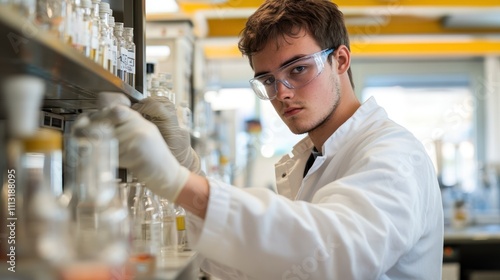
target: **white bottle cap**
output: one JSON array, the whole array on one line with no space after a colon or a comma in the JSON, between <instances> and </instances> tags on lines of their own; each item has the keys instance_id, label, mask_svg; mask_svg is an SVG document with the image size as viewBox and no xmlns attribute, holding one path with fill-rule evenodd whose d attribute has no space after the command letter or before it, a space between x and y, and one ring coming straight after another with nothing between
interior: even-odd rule
<instances>
[{"instance_id":1,"label":"white bottle cap","mask_svg":"<svg viewBox=\"0 0 500 280\"><path fill-rule=\"evenodd\" d=\"M1 94L3 95L5 102L2 102L7 105L5 109L7 113L8 125L9 128L8 133L15 138L21 138L28 137L34 134L38 127L39 116L41 108L41 104L45 90L45 83L43 79L34 76L26 75L19 75L8 77L2 82Z\"/></svg>"}]
</instances>

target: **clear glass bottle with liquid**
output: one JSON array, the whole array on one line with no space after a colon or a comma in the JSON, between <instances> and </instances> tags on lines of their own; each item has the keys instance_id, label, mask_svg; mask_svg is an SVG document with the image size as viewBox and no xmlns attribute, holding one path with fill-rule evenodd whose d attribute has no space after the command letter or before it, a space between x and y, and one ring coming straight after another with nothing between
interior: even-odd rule
<instances>
[{"instance_id":1,"label":"clear glass bottle with liquid","mask_svg":"<svg viewBox=\"0 0 500 280\"><path fill-rule=\"evenodd\" d=\"M161 238L161 255L164 256L175 255L178 250L178 234L176 222L176 212L175 205L171 202L164 198L159 198L160 206L162 213Z\"/></svg>"},{"instance_id":2,"label":"clear glass bottle with liquid","mask_svg":"<svg viewBox=\"0 0 500 280\"><path fill-rule=\"evenodd\" d=\"M16 13L32 22L34 22L36 14L37 4L37 0L0 0L0 7L2 6L12 8Z\"/></svg>"},{"instance_id":3,"label":"clear glass bottle with liquid","mask_svg":"<svg viewBox=\"0 0 500 280\"><path fill-rule=\"evenodd\" d=\"M65 13L66 17L64 21L64 34L63 39L65 44L69 44L67 45L73 46L75 28L74 27L75 20L74 18L75 0L65 0L66 4L66 9Z\"/></svg>"},{"instance_id":4,"label":"clear glass bottle with liquid","mask_svg":"<svg viewBox=\"0 0 500 280\"><path fill-rule=\"evenodd\" d=\"M40 29L45 31L52 35L61 41L64 41L65 33L65 21L67 16L66 13L67 0L37 0L36 17L36 22Z\"/></svg>"},{"instance_id":5,"label":"clear glass bottle with liquid","mask_svg":"<svg viewBox=\"0 0 500 280\"><path fill-rule=\"evenodd\" d=\"M75 279L79 277L87 279L110 279L114 269L118 269L124 266L128 260L129 237L127 235L127 209L121 207L120 203L116 173L118 166L118 143L114 137L112 125L105 119L100 119L87 113L79 115L73 126L71 133L67 138L65 144L66 156L65 167L71 180L66 182L66 188L71 189L68 207L71 211L74 228L75 258L73 262L63 267L61 272L64 279Z\"/></svg>"},{"instance_id":6,"label":"clear glass bottle with liquid","mask_svg":"<svg viewBox=\"0 0 500 280\"><path fill-rule=\"evenodd\" d=\"M123 35L124 24L120 22L115 22L114 33L115 36L117 40L117 75L121 80L125 81L126 68L127 60L127 45Z\"/></svg>"},{"instance_id":7,"label":"clear glass bottle with liquid","mask_svg":"<svg viewBox=\"0 0 500 280\"><path fill-rule=\"evenodd\" d=\"M163 92L164 92L166 97L173 103L175 104L175 93L174 95L171 89L173 87L171 86L172 82L172 75L169 73L159 73L157 78L159 81L159 86Z\"/></svg>"},{"instance_id":8,"label":"clear glass bottle with liquid","mask_svg":"<svg viewBox=\"0 0 500 280\"><path fill-rule=\"evenodd\" d=\"M161 231L162 215L160 205L156 198L146 186L140 185L139 196L135 202L133 211L132 224L133 231L132 236L132 247L130 260L134 273L139 276L151 274L155 269L156 263L156 257L158 256L161 242Z\"/></svg>"},{"instance_id":9,"label":"clear glass bottle with liquid","mask_svg":"<svg viewBox=\"0 0 500 280\"><path fill-rule=\"evenodd\" d=\"M77 49L81 51L85 56L91 58L92 42L93 38L92 37L92 33L94 29L93 26L94 22L92 16L92 4L91 0L81 0L81 5L82 19L79 25L81 27L77 31L77 37L78 45Z\"/></svg>"},{"instance_id":10,"label":"clear glass bottle with liquid","mask_svg":"<svg viewBox=\"0 0 500 280\"><path fill-rule=\"evenodd\" d=\"M165 84L166 89L169 94L169 99L170 99L172 103L176 104L176 95L174 91L174 86L172 81L170 81Z\"/></svg>"},{"instance_id":11,"label":"clear glass bottle with liquid","mask_svg":"<svg viewBox=\"0 0 500 280\"><path fill-rule=\"evenodd\" d=\"M176 210L176 223L178 234L178 251L180 252L185 251L190 249L188 244L186 228L185 221L186 213L185 209L178 205L177 204L175 208Z\"/></svg>"},{"instance_id":12,"label":"clear glass bottle with liquid","mask_svg":"<svg viewBox=\"0 0 500 280\"><path fill-rule=\"evenodd\" d=\"M136 52L136 48L135 44L133 40L133 28L129 27L124 27L123 32L123 36L126 43L127 55L125 82L135 88L135 68Z\"/></svg>"},{"instance_id":13,"label":"clear glass bottle with liquid","mask_svg":"<svg viewBox=\"0 0 500 280\"><path fill-rule=\"evenodd\" d=\"M24 152L21 161L25 182L25 193L22 199L25 209L26 216L24 222L26 226L24 233L29 237L20 245L29 251L18 250L19 257L25 257L47 261L54 265L69 259L72 255L70 232L70 218L68 210L61 205L57 199L58 193L54 189L61 176L58 172L62 164L62 135L54 130L40 129L31 137L24 140ZM23 251L28 254L24 256Z\"/></svg>"},{"instance_id":14,"label":"clear glass bottle with liquid","mask_svg":"<svg viewBox=\"0 0 500 280\"><path fill-rule=\"evenodd\" d=\"M112 63L110 55L112 44L112 39L109 24L109 15L111 11L109 3L101 2L99 5L100 30L101 38L100 37L99 47L100 51L99 53L100 57L99 59L100 63L106 70L111 71L112 69Z\"/></svg>"},{"instance_id":15,"label":"clear glass bottle with liquid","mask_svg":"<svg viewBox=\"0 0 500 280\"><path fill-rule=\"evenodd\" d=\"M83 15L83 11L81 1L83 0L70 0L71 7L71 15L69 19L72 22L69 25L70 31L66 33L70 36L68 43L72 46L72 47L76 49L80 52L82 52L82 48L80 42L79 35L80 37L80 31L82 27Z\"/></svg>"},{"instance_id":16,"label":"clear glass bottle with liquid","mask_svg":"<svg viewBox=\"0 0 500 280\"><path fill-rule=\"evenodd\" d=\"M149 91L148 91L150 96L163 96L168 98L169 97L167 92L164 91L162 87L160 87L160 82L157 78L153 78L151 82L151 87Z\"/></svg>"},{"instance_id":17,"label":"clear glass bottle with liquid","mask_svg":"<svg viewBox=\"0 0 500 280\"><path fill-rule=\"evenodd\" d=\"M91 43L90 58L94 61L98 63L99 63L100 54L99 51L101 39L101 24L99 14L99 5L101 1L99 0L92 0L91 17L92 22L91 29L92 27L91 34Z\"/></svg>"},{"instance_id":18,"label":"clear glass bottle with liquid","mask_svg":"<svg viewBox=\"0 0 500 280\"><path fill-rule=\"evenodd\" d=\"M117 54L118 42L116 37L114 34L115 21L113 16L109 16L108 24L110 29L110 31L109 29L111 39L110 50L109 56L111 60L111 67L110 72L114 74L115 75L117 75Z\"/></svg>"},{"instance_id":19,"label":"clear glass bottle with liquid","mask_svg":"<svg viewBox=\"0 0 500 280\"><path fill-rule=\"evenodd\" d=\"M177 108L177 114L179 122L180 127L186 130L187 131L192 132L193 128L192 119L192 112L188 105L187 101L183 100L185 101L180 102L178 107Z\"/></svg>"}]
</instances>

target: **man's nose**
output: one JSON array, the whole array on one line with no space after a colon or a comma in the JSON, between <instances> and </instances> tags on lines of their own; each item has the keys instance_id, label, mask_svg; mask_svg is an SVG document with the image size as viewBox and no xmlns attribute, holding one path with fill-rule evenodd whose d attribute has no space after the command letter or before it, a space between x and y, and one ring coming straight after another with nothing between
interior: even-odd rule
<instances>
[{"instance_id":1,"label":"man's nose","mask_svg":"<svg viewBox=\"0 0 500 280\"><path fill-rule=\"evenodd\" d=\"M285 80L276 80L275 85L276 94L276 98L281 100L288 99L292 98L294 94L293 90L293 86L292 86Z\"/></svg>"}]
</instances>

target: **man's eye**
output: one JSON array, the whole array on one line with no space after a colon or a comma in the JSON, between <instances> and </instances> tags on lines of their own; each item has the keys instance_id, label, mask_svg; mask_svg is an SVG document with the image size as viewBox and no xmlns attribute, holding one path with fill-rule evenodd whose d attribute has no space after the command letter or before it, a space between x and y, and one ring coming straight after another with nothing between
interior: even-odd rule
<instances>
[{"instance_id":1,"label":"man's eye","mask_svg":"<svg viewBox=\"0 0 500 280\"><path fill-rule=\"evenodd\" d=\"M275 78L273 77L268 77L264 79L263 79L262 83L266 86L268 86L274 84L275 80Z\"/></svg>"},{"instance_id":2,"label":"man's eye","mask_svg":"<svg viewBox=\"0 0 500 280\"><path fill-rule=\"evenodd\" d=\"M291 74L298 74L302 72L306 69L306 66L297 66L293 68L291 72Z\"/></svg>"}]
</instances>

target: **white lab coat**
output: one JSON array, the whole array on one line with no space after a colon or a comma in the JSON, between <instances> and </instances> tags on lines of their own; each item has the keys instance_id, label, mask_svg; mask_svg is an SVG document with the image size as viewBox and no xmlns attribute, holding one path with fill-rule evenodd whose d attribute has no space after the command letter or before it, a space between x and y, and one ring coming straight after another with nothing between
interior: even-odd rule
<instances>
[{"instance_id":1,"label":"white lab coat","mask_svg":"<svg viewBox=\"0 0 500 280\"><path fill-rule=\"evenodd\" d=\"M422 145L410 132L388 119L386 112L370 98L324 143L321 153L303 179L304 166L314 146L308 136L295 146L291 156L285 156L276 165L276 177L279 196L265 188L237 188L210 179L210 197L205 221L193 216L188 219L188 234L192 247L206 258L201 265L209 273L223 279L295 280L312 279L326 280L373 279L441 279L443 236L442 202L434 168Z\"/></svg>"}]
</instances>

